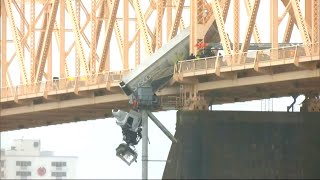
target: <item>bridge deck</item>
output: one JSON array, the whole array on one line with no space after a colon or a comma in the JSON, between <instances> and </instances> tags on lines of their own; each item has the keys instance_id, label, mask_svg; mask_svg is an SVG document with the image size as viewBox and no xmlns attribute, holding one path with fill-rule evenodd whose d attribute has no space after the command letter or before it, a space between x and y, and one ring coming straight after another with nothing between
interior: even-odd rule
<instances>
[{"instance_id":1,"label":"bridge deck","mask_svg":"<svg viewBox=\"0 0 320 180\"><path fill-rule=\"evenodd\" d=\"M319 93L320 87L320 60L319 43L309 46L313 50L309 53L306 52L308 46L298 46L285 47L277 49L269 49L260 51L256 51L230 56L220 56L189 60L182 61L178 62L175 66L174 78L177 82L189 84L196 84L198 91L203 93L208 97L212 97L212 104L260 99L264 98L288 96L292 94L313 93ZM232 63L237 57L239 63Z\"/></svg>"}]
</instances>

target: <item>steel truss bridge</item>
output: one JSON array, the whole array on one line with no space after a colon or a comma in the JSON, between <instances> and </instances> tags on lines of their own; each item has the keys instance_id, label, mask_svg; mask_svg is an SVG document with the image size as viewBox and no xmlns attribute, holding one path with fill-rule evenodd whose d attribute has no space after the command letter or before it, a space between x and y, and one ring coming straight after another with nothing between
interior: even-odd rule
<instances>
[{"instance_id":1,"label":"steel truss bridge","mask_svg":"<svg viewBox=\"0 0 320 180\"><path fill-rule=\"evenodd\" d=\"M124 0L93 0L89 1L79 0L1 0L1 52L0 131L12 130L108 117L112 108L128 109L128 98L121 90L118 84L123 77L152 54L160 49L185 28L190 27L189 45L190 53L197 54L200 50L199 43L218 43L221 47L216 56L186 60L176 57L178 62L174 65L173 77L166 87L157 93L163 104L163 109L190 109L205 108L209 105L300 94L317 97L320 89L320 60L319 56L320 0L242 0L150 0L146 1ZM253 50L249 47L266 43L271 47ZM115 64L120 64L118 68L114 68Z\"/></svg>"}]
</instances>

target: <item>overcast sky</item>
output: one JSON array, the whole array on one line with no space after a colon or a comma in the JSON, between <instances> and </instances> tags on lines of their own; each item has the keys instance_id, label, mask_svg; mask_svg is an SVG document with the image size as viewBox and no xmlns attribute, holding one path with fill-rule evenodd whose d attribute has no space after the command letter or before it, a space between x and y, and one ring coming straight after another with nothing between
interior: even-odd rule
<instances>
[{"instance_id":1,"label":"overcast sky","mask_svg":"<svg viewBox=\"0 0 320 180\"><path fill-rule=\"evenodd\" d=\"M43 127L1 133L1 148L8 148L13 139L41 139L42 150L47 150L54 151L56 155L78 156L77 178L90 179L102 179L141 178L141 143L136 147L139 155L138 163L134 163L129 167L115 155L115 149L122 141L121 127L117 126L114 118L103 119ZM170 148L171 142L158 128L152 121L149 121L149 137L150 141L149 150L149 159L158 160L166 160ZM263 42L269 42L269 14L269 0L261 1L257 22L261 37ZM272 110L272 100L266 100L271 105L266 108L261 107L261 101L254 101L246 103L237 103L225 105L214 106L213 109L218 110L250 110L254 111L267 110ZM176 111L168 111L164 112L154 113L158 118L169 130L173 135L175 131L176 115ZM165 164L164 162L149 162L149 178L161 178ZM292 103L292 98L273 99L273 110L282 111L286 111L286 107ZM245 10L243 7L243 1L241 1L242 10L241 15L241 28L242 36L247 23ZM230 30L232 27L232 3L231 3L226 27L229 32L231 40L233 34ZM294 30L293 37L293 42L300 42L300 36L297 30ZM279 3L279 14L281 14L284 8ZM304 97L299 97L297 104L301 102ZM121 67L121 65L113 62L114 66ZM282 24L279 29L285 29ZM283 36L279 34L280 42ZM19 80L19 75L15 77ZM298 105L294 108L298 110Z\"/></svg>"}]
</instances>

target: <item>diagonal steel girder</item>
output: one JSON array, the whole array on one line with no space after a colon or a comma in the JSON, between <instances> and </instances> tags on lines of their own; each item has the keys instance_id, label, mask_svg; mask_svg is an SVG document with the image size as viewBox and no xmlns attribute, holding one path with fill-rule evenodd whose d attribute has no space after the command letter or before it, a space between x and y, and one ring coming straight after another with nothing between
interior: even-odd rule
<instances>
[{"instance_id":1,"label":"diagonal steel girder","mask_svg":"<svg viewBox=\"0 0 320 180\"><path fill-rule=\"evenodd\" d=\"M21 42L17 27L16 27L15 23L11 6L11 1L9 0L4 0L4 2L9 20L13 35L14 41L15 46L18 57L22 80L23 85L28 83L27 70L26 72L25 62L22 45L21 46Z\"/></svg>"},{"instance_id":2,"label":"diagonal steel girder","mask_svg":"<svg viewBox=\"0 0 320 180\"><path fill-rule=\"evenodd\" d=\"M138 1L133 1L134 10L135 10L138 22L139 27L142 32L143 42L144 40L146 51L149 55L153 53L152 49L152 45L149 40L148 35L147 25L143 14L141 9L140 2Z\"/></svg>"},{"instance_id":3,"label":"diagonal steel girder","mask_svg":"<svg viewBox=\"0 0 320 180\"><path fill-rule=\"evenodd\" d=\"M179 23L180 25L182 13L184 5L185 0L179 0L177 9L174 21L174 25L172 27L170 31L170 39L171 39L177 34Z\"/></svg>"},{"instance_id":4,"label":"diagonal steel girder","mask_svg":"<svg viewBox=\"0 0 320 180\"><path fill-rule=\"evenodd\" d=\"M72 30L75 36L76 47L77 53L79 57L80 62L85 70L87 76L89 74L89 70L88 65L87 65L85 56L83 47L81 41L80 37L81 31L80 33L79 23L76 16L71 0L67 0L65 1L67 9L71 17L72 23Z\"/></svg>"},{"instance_id":5,"label":"diagonal steel girder","mask_svg":"<svg viewBox=\"0 0 320 180\"><path fill-rule=\"evenodd\" d=\"M166 3L166 0L158 0L157 3L157 11L156 28L156 43L157 41L156 48L160 49L158 48L162 47L162 21L164 14L165 9L164 7Z\"/></svg>"},{"instance_id":6,"label":"diagonal steel girder","mask_svg":"<svg viewBox=\"0 0 320 180\"><path fill-rule=\"evenodd\" d=\"M241 48L241 52L247 52L247 50L248 50L251 38L254 28L255 20L256 22L257 13L259 8L260 2L260 0L255 0L251 11L248 24L246 30L244 40L244 42Z\"/></svg>"},{"instance_id":7,"label":"diagonal steel girder","mask_svg":"<svg viewBox=\"0 0 320 180\"><path fill-rule=\"evenodd\" d=\"M115 0L112 5L112 6L109 18L108 17L107 27L107 31L104 38L104 44L101 57L99 68L99 72L102 72L104 69L105 65L107 53L109 51L111 38L113 30L114 25L116 20L116 16L120 0Z\"/></svg>"},{"instance_id":8,"label":"diagonal steel girder","mask_svg":"<svg viewBox=\"0 0 320 180\"><path fill-rule=\"evenodd\" d=\"M297 24L299 28L300 33L302 37L303 42L306 46L305 51L306 49L306 54L309 55L311 51L311 41L308 30L307 24L304 18L299 4L299 0L291 0L292 7Z\"/></svg>"},{"instance_id":9,"label":"diagonal steel girder","mask_svg":"<svg viewBox=\"0 0 320 180\"><path fill-rule=\"evenodd\" d=\"M254 25L254 29L253 33L255 42L257 43L261 43L261 39L259 33L256 23ZM249 16L251 11L252 11L252 7L251 2L250 0L244 0L245 2L246 11L248 16Z\"/></svg>"},{"instance_id":10,"label":"diagonal steel girder","mask_svg":"<svg viewBox=\"0 0 320 180\"><path fill-rule=\"evenodd\" d=\"M231 47L229 39L225 28L224 21L223 10L222 12L221 8L219 4L219 1L216 1L214 0L212 4L214 14L217 25L219 32L220 38L222 42L223 47L225 55L231 55ZM228 60L227 64L231 64L230 60Z\"/></svg>"},{"instance_id":11,"label":"diagonal steel girder","mask_svg":"<svg viewBox=\"0 0 320 180\"><path fill-rule=\"evenodd\" d=\"M35 82L40 82L42 79L45 66L48 54L49 47L51 44L52 36L52 32L56 16L59 3L59 0L55 0L52 5L51 10L49 17L49 22L47 25L44 37L44 43L42 48L41 51L39 62L37 69L37 73L36 77ZM51 68L50 66L49 68Z\"/></svg>"}]
</instances>

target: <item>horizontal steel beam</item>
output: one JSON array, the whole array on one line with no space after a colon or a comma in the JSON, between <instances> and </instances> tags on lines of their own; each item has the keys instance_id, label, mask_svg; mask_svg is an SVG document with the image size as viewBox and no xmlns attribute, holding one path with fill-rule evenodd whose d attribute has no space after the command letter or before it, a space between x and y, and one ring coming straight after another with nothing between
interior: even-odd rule
<instances>
[{"instance_id":1,"label":"horizontal steel beam","mask_svg":"<svg viewBox=\"0 0 320 180\"><path fill-rule=\"evenodd\" d=\"M320 69L317 69L313 70L307 70L288 72L270 75L265 75L250 77L240 78L232 80L224 80L209 82L199 83L198 86L198 90L201 91L206 91L218 89L237 87L252 85L264 84L285 81L290 81L302 79L315 78L319 78L320 70Z\"/></svg>"},{"instance_id":2,"label":"horizontal steel beam","mask_svg":"<svg viewBox=\"0 0 320 180\"><path fill-rule=\"evenodd\" d=\"M249 50L256 50L271 49L272 43L250 43L248 51ZM209 43L208 46L209 47L214 50L223 50L223 47L221 43ZM279 47L286 47L291 46L302 45L302 43L279 43ZM240 49L242 45L242 44L243 43L239 43Z\"/></svg>"}]
</instances>

